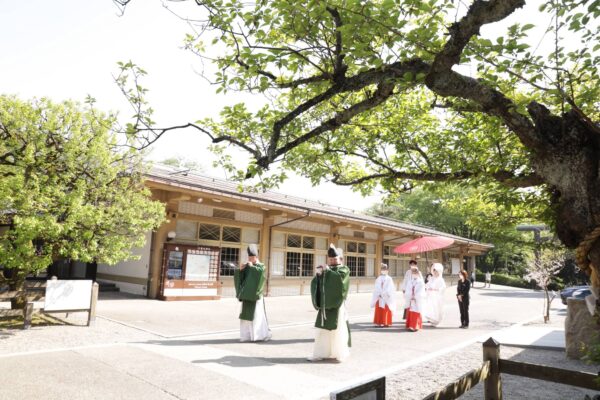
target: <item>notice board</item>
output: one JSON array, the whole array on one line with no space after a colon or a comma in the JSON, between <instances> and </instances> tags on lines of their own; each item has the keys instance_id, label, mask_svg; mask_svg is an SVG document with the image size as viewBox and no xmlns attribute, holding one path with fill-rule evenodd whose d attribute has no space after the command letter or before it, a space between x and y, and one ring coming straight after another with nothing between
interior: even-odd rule
<instances>
[{"instance_id":1,"label":"notice board","mask_svg":"<svg viewBox=\"0 0 600 400\"><path fill-rule=\"evenodd\" d=\"M81 310L90 309L91 303L92 280L48 280L46 287L44 311L58 311Z\"/></svg>"}]
</instances>

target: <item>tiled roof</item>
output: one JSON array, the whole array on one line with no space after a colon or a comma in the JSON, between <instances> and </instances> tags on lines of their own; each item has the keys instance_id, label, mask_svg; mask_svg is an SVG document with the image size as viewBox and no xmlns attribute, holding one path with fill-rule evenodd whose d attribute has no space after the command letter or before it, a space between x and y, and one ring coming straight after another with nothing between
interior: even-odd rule
<instances>
[{"instance_id":1,"label":"tiled roof","mask_svg":"<svg viewBox=\"0 0 600 400\"><path fill-rule=\"evenodd\" d=\"M211 193L216 195L249 201L260 206L275 206L279 208L309 213L313 216L323 216L361 224L375 225L381 228L400 231L417 235L437 235L451 238L460 244L467 244L482 249L490 249L494 246L436 230L432 228L415 224L411 224L384 217L371 215L358 211L335 206L316 201L283 194L274 191L258 192L245 191L239 192L239 183L200 175L191 172L160 165L154 167L146 174L147 180L188 189Z\"/></svg>"}]
</instances>

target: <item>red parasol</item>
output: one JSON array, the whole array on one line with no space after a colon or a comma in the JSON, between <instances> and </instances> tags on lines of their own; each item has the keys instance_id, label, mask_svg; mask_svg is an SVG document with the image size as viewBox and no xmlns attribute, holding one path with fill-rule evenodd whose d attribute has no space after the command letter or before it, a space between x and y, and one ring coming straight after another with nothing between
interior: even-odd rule
<instances>
[{"instance_id":1,"label":"red parasol","mask_svg":"<svg viewBox=\"0 0 600 400\"><path fill-rule=\"evenodd\" d=\"M454 243L454 240L450 238L438 236L425 236L410 241L397 246L392 250L396 253L405 254L419 253L426 252L447 247L453 243Z\"/></svg>"}]
</instances>

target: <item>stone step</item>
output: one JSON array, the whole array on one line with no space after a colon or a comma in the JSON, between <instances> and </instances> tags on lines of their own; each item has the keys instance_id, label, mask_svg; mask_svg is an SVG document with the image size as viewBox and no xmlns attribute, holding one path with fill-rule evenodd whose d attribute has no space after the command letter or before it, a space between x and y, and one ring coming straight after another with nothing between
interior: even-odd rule
<instances>
[{"instance_id":1,"label":"stone step","mask_svg":"<svg viewBox=\"0 0 600 400\"><path fill-rule=\"evenodd\" d=\"M99 292L120 292L120 288L117 287L115 283L99 281L96 282L99 284Z\"/></svg>"}]
</instances>

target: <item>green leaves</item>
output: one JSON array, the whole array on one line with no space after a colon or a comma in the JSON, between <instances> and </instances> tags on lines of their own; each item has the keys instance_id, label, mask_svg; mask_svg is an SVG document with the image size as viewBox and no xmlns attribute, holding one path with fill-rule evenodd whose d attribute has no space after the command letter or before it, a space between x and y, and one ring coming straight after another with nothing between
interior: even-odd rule
<instances>
[{"instance_id":1,"label":"green leaves","mask_svg":"<svg viewBox=\"0 0 600 400\"><path fill-rule=\"evenodd\" d=\"M165 216L162 204L150 200L148 191L143 188L142 179L143 164L140 153L117 146L117 137L112 131L114 118L70 102L56 104L46 99L25 102L13 97L0 96L0 205L0 223L12 225L10 229L0 234L0 264L30 273L46 269L56 258L68 258L85 262L97 261L111 264L131 258L130 247L142 244L146 233L158 226Z\"/></svg>"}]
</instances>

